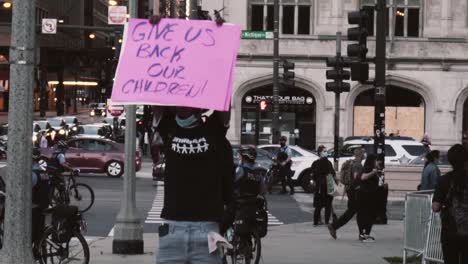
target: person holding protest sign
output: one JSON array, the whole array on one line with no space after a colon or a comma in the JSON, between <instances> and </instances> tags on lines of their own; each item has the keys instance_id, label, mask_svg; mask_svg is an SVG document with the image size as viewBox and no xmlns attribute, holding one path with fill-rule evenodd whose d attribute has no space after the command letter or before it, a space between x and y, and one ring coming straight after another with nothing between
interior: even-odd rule
<instances>
[{"instance_id":1,"label":"person holding protest sign","mask_svg":"<svg viewBox=\"0 0 468 264\"><path fill-rule=\"evenodd\" d=\"M159 228L159 252L155 263L162 264L170 263L217 264L222 263L221 254L213 249L212 241L223 238L216 233L222 233L232 223L233 215L226 212L226 208L233 209L233 188L235 171L231 146L226 137L229 121L230 113L214 111L210 116L203 116L203 110L195 108L183 107L153 106L153 126L162 138L166 161L164 183L164 205L161 215L164 222ZM158 24L161 18L156 16L149 19L151 23ZM223 22L218 13L217 18L217 24L221 26Z\"/></svg>"}]
</instances>

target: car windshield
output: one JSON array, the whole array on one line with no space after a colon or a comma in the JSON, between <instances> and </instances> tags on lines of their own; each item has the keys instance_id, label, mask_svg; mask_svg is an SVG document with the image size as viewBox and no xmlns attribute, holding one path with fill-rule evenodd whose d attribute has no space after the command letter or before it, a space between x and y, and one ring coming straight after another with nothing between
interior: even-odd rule
<instances>
[{"instance_id":1,"label":"car windshield","mask_svg":"<svg viewBox=\"0 0 468 264\"><path fill-rule=\"evenodd\" d=\"M424 154L412 160L409 164L412 165L424 165L426 161L426 155ZM440 153L440 158L438 164L440 165L449 166L448 158L447 153L443 152L444 153Z\"/></svg>"},{"instance_id":2,"label":"car windshield","mask_svg":"<svg viewBox=\"0 0 468 264\"><path fill-rule=\"evenodd\" d=\"M46 121L39 121L35 123L37 123L41 129L46 129L47 123Z\"/></svg>"},{"instance_id":3,"label":"car windshield","mask_svg":"<svg viewBox=\"0 0 468 264\"><path fill-rule=\"evenodd\" d=\"M105 108L105 104L103 103L99 103L97 106L97 108Z\"/></svg>"},{"instance_id":4,"label":"car windshield","mask_svg":"<svg viewBox=\"0 0 468 264\"><path fill-rule=\"evenodd\" d=\"M424 154L427 153L427 149L424 146L420 145L404 145L402 146L410 155L415 156L419 156Z\"/></svg>"},{"instance_id":5,"label":"car windshield","mask_svg":"<svg viewBox=\"0 0 468 264\"><path fill-rule=\"evenodd\" d=\"M62 119L49 119L48 121L51 126L55 127L62 126Z\"/></svg>"},{"instance_id":6,"label":"car windshield","mask_svg":"<svg viewBox=\"0 0 468 264\"><path fill-rule=\"evenodd\" d=\"M75 119L75 117L64 117L64 121L67 123L74 123Z\"/></svg>"}]
</instances>

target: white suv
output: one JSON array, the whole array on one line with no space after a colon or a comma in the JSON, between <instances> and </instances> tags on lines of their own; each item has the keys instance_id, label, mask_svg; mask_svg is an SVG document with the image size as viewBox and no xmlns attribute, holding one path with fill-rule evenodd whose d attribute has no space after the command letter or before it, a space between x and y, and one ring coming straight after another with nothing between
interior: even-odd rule
<instances>
[{"instance_id":1,"label":"white suv","mask_svg":"<svg viewBox=\"0 0 468 264\"><path fill-rule=\"evenodd\" d=\"M423 145L412 138L404 137L395 137L391 138L385 138L385 165L403 165L408 164L412 160L426 153L427 149ZM343 153L351 153L351 151L347 151L351 146L356 145L362 145L365 149L367 153L374 153L374 142L373 138L369 137L350 137L345 140L343 146ZM348 159L345 157L340 158L340 164L344 159Z\"/></svg>"}]
</instances>

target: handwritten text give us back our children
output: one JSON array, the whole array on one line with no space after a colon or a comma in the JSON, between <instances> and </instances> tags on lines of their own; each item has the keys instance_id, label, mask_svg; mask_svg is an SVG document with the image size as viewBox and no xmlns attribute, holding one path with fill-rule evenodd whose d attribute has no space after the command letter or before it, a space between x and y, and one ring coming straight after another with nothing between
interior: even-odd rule
<instances>
[{"instance_id":1,"label":"handwritten text give us back our children","mask_svg":"<svg viewBox=\"0 0 468 264\"><path fill-rule=\"evenodd\" d=\"M240 41L240 27L230 24L219 26L210 21L170 19L162 19L159 24L153 25L143 19L130 19L124 34L124 40L117 69L111 98L114 103L125 104L171 105L192 107L223 111L227 111L230 106L234 70Z\"/></svg>"}]
</instances>

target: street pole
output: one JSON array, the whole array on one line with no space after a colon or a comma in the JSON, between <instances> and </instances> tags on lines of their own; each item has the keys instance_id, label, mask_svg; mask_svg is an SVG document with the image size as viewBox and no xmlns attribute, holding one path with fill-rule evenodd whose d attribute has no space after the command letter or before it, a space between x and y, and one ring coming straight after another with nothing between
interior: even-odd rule
<instances>
[{"instance_id":1,"label":"street pole","mask_svg":"<svg viewBox=\"0 0 468 264\"><path fill-rule=\"evenodd\" d=\"M126 160L124 168L125 171L123 181L123 197L120 211L116 219L116 224L114 229L113 254L144 254L143 228L140 217L137 211L136 204L136 195L135 197L136 187L135 156L136 148L136 105L129 105L125 107L126 115L125 144L125 154ZM130 17L134 18L138 16L137 0L129 0L129 11Z\"/></svg>"},{"instance_id":2,"label":"street pole","mask_svg":"<svg viewBox=\"0 0 468 264\"><path fill-rule=\"evenodd\" d=\"M32 0L28 1L13 0L11 42L10 49L10 97L8 121L9 126L8 133L8 150L6 186L6 205L4 223L3 247L0 253L0 263L9 264L13 263L22 264L30 264L34 263L31 244L32 181L31 177L32 173L32 145L31 136L33 117L33 99L35 56L35 15L36 1Z\"/></svg>"},{"instance_id":3,"label":"street pole","mask_svg":"<svg viewBox=\"0 0 468 264\"><path fill-rule=\"evenodd\" d=\"M198 1L196 0L189 0L190 5L190 9L189 18L192 19L196 19L194 20L198 19Z\"/></svg>"},{"instance_id":4,"label":"street pole","mask_svg":"<svg viewBox=\"0 0 468 264\"><path fill-rule=\"evenodd\" d=\"M279 129L279 104L278 100L279 94L279 0L274 0L274 31L273 64L273 104L272 133L272 143L275 144L278 142L278 136L280 132Z\"/></svg>"},{"instance_id":5,"label":"street pole","mask_svg":"<svg viewBox=\"0 0 468 264\"><path fill-rule=\"evenodd\" d=\"M339 145L340 115L340 92L335 92L335 106L334 127L334 167L335 171L339 171ZM336 60L338 63L341 59L341 36L342 38L341 32L337 32L336 35Z\"/></svg>"},{"instance_id":6,"label":"street pole","mask_svg":"<svg viewBox=\"0 0 468 264\"><path fill-rule=\"evenodd\" d=\"M377 24L376 47L376 52L375 63L376 67L375 74L375 104L374 127L374 149L377 156L377 161L381 162L382 166L384 166L385 154L385 116L386 96L385 98L386 90L386 15L387 11L386 6L386 0L378 0L377 7Z\"/></svg>"}]
</instances>

